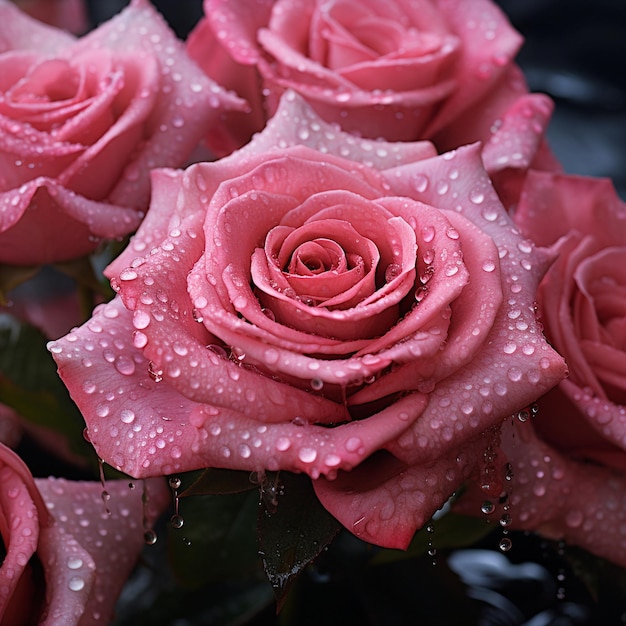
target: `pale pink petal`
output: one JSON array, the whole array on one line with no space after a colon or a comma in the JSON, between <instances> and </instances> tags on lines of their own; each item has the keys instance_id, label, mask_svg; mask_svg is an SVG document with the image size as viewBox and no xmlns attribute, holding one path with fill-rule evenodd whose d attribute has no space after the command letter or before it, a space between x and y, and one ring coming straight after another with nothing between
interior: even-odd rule
<instances>
[{"instance_id":1,"label":"pale pink petal","mask_svg":"<svg viewBox=\"0 0 626 626\"><path fill-rule=\"evenodd\" d=\"M149 191L148 171L156 167L181 165L198 141L218 120L222 110L230 108L243 108L243 102L231 94L227 93L204 74L186 54L183 43L179 41L160 15L147 0L133 0L130 6L78 41L73 49L74 53L87 49L102 47L136 59L137 74L141 74L141 59L152 56L161 64L159 77L136 79L128 86L134 90L133 101L121 120L120 132L124 127L138 124L143 114L142 99L157 97L146 124L150 132L146 141L138 145L125 176L120 179L110 196L111 202L128 204L128 198L140 197L147 203ZM112 130L113 136L118 134L117 123ZM124 31L124 37L120 37L119 32Z\"/></svg>"},{"instance_id":2,"label":"pale pink petal","mask_svg":"<svg viewBox=\"0 0 626 626\"><path fill-rule=\"evenodd\" d=\"M407 163L435 156L437 151L429 141L404 142L364 139L340 130L335 126L321 120L302 97L293 91L289 91L281 99L275 114L267 123L262 133L257 135L237 153L239 158L253 154L258 154L282 146L304 145L324 153L343 157L358 163L369 165L379 170L385 170Z\"/></svg>"},{"instance_id":3,"label":"pale pink petal","mask_svg":"<svg viewBox=\"0 0 626 626\"><path fill-rule=\"evenodd\" d=\"M565 376L564 362L544 340L535 317L534 304L536 287L551 258L517 233L497 197L483 169L478 145L459 149L448 158L420 161L418 173L411 175L410 166L402 167L402 177L388 175L393 190L459 212L492 238L498 248L502 294L504 299L492 325L477 326L484 348L474 350L470 368L450 368L444 351L442 372L452 373L436 385L423 418L399 442L393 453L412 464L419 459L433 459L455 446L456 441L485 430L502 416L515 412L555 385ZM448 355L452 363L465 352L452 344ZM449 172L462 168L464 175L452 180ZM437 181L446 181L446 193L439 195ZM492 318L494 312L485 311L486 319ZM490 266L481 270L487 274L494 269Z\"/></svg>"},{"instance_id":4,"label":"pale pink petal","mask_svg":"<svg viewBox=\"0 0 626 626\"><path fill-rule=\"evenodd\" d=\"M63 30L44 24L38 20L32 18L20 10L11 2L1 2L0 7L0 23L8 27L3 30L2 40L0 38L0 52L15 49L32 50L42 53L57 54L74 43L76 38Z\"/></svg>"},{"instance_id":5,"label":"pale pink petal","mask_svg":"<svg viewBox=\"0 0 626 626\"><path fill-rule=\"evenodd\" d=\"M488 94L491 89L502 80L519 49L522 43L522 37L513 29L505 15L498 6L489 0L471 0L460 4L454 0L437 0L436 5L462 42L462 49L455 72L456 89L424 131L423 136L430 137L449 123L461 112Z\"/></svg>"},{"instance_id":6,"label":"pale pink petal","mask_svg":"<svg viewBox=\"0 0 626 626\"><path fill-rule=\"evenodd\" d=\"M0 567L0 620L7 609L12 596L16 590L29 560L36 550L39 536L39 531L36 507L32 500L30 491L19 476L10 467L3 464L0 468L0 479L2 486L0 490L0 532L6 550L6 554ZM0 453L5 448L0 446ZM3 458L7 455L2 453Z\"/></svg>"},{"instance_id":7,"label":"pale pink petal","mask_svg":"<svg viewBox=\"0 0 626 626\"><path fill-rule=\"evenodd\" d=\"M28 562L37 549L40 529L48 526L52 521L41 496L25 463L12 451L4 445L0 443L0 534L6 553L0 566L0 621L9 607L12 595L20 585L20 580L24 574L28 576ZM21 611L21 607L11 607L11 611L16 610Z\"/></svg>"},{"instance_id":8,"label":"pale pink petal","mask_svg":"<svg viewBox=\"0 0 626 626\"><path fill-rule=\"evenodd\" d=\"M514 219L525 235L531 238L539 245L547 246L553 244L562 236L574 230L584 234L593 234L602 246L623 246L626 239L626 204L619 198L611 181L607 179L530 171Z\"/></svg>"},{"instance_id":9,"label":"pale pink petal","mask_svg":"<svg viewBox=\"0 0 626 626\"><path fill-rule=\"evenodd\" d=\"M52 526L42 530L39 549L46 574L47 618L41 623L51 626L66 626L73 624L84 626L108 623L113 616L116 600L144 545L144 531L152 526L158 516L168 503L168 490L163 480L156 479L146 484L146 506L142 502L141 484L130 490L128 481L108 481L104 486L95 482L79 482L51 478L35 480L49 510L58 521ZM103 500L102 494L105 490L108 498Z\"/></svg>"},{"instance_id":10,"label":"pale pink petal","mask_svg":"<svg viewBox=\"0 0 626 626\"><path fill-rule=\"evenodd\" d=\"M250 64L256 62L259 56L257 45L257 30L268 23L275 0L258 0L252 5L244 0L204 0L204 6L205 18L211 22L220 42L229 52L232 57L242 64ZM223 26L228 25L228 30Z\"/></svg>"}]
</instances>

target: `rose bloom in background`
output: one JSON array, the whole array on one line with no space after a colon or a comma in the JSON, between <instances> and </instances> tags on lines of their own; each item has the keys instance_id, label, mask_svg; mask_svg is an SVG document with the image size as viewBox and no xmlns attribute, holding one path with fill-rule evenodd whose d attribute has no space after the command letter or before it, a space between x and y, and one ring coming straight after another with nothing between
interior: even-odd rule
<instances>
[{"instance_id":1,"label":"rose bloom in background","mask_svg":"<svg viewBox=\"0 0 626 626\"><path fill-rule=\"evenodd\" d=\"M0 534L3 559L0 568L0 621L6 625L43 624L50 626L83 626L110 623L117 598L144 545L142 525L151 525L167 504L167 490L161 480L150 481L146 506L142 505L142 488L130 489L127 481L111 481L106 485L108 500L102 497L103 487L100 483L76 482L59 479L34 479L21 459L8 448L0 443Z\"/></svg>"},{"instance_id":2,"label":"rose bloom in background","mask_svg":"<svg viewBox=\"0 0 626 626\"><path fill-rule=\"evenodd\" d=\"M517 234L490 184L476 145L439 157L431 144L374 142L355 138L323 122L294 93L288 93L275 116L249 146L218 162L197 164L183 172L164 170L154 173L151 209L128 248L106 271L119 296L97 309L87 323L49 346L61 376L86 419L90 440L103 460L135 477L168 474L205 467L307 472L322 503L344 526L366 541L389 547L406 547L412 536L468 477L481 482L487 493L501 493L504 473L493 450L501 420L535 399L564 377L564 362L546 343L534 318L535 289L550 257Z\"/></svg>"},{"instance_id":3,"label":"rose bloom in background","mask_svg":"<svg viewBox=\"0 0 626 626\"><path fill-rule=\"evenodd\" d=\"M523 232L541 246L552 246L557 256L538 287L537 296L538 309L548 341L565 357L569 370L569 377L538 401L539 412L533 423L506 428L502 440L503 450L515 468L516 475L511 499L513 526L537 531L551 538L564 539L626 567L626 294L626 205L618 197L610 180L530 172L514 219ZM469 496L460 503L461 511L479 511L481 494L475 493L473 506Z\"/></svg>"},{"instance_id":4,"label":"rose bloom in background","mask_svg":"<svg viewBox=\"0 0 626 626\"><path fill-rule=\"evenodd\" d=\"M75 34L83 34L88 28L88 22L84 4L82 0L14 0L14 3L23 11L41 22L48 24Z\"/></svg>"},{"instance_id":5,"label":"rose bloom in background","mask_svg":"<svg viewBox=\"0 0 626 626\"><path fill-rule=\"evenodd\" d=\"M147 0L133 0L129 8L79 40L68 33L34 21L6 0L0 0L0 157L3 163L0 178L0 263L30 265L71 259L93 251L102 239L118 238L136 229L147 206L150 186L149 172L153 167L182 165L204 133L217 121L220 109L241 104L208 79L187 56L179 41Z\"/></svg>"},{"instance_id":6,"label":"rose bloom in background","mask_svg":"<svg viewBox=\"0 0 626 626\"><path fill-rule=\"evenodd\" d=\"M324 120L340 124L343 129L367 137L397 141L432 140L440 152L479 140L483 142L483 160L506 206L515 201L526 169L532 164L536 169L559 170L542 136L552 111L552 101L542 94L529 94L524 78L514 59L523 41L498 7L489 0L360 1L344 0L204 0L205 17L188 37L187 51L213 79L238 93L250 103L252 114L226 113L223 124L213 127L207 141L217 154L226 154L246 143L253 132L260 130L275 110L281 93L290 88L304 97Z\"/></svg>"}]
</instances>

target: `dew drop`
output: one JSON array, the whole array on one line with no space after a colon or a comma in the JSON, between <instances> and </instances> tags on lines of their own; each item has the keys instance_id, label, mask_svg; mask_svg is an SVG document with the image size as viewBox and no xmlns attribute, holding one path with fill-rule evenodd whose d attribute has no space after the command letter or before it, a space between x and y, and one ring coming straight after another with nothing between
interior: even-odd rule
<instances>
[{"instance_id":1,"label":"dew drop","mask_svg":"<svg viewBox=\"0 0 626 626\"><path fill-rule=\"evenodd\" d=\"M315 449L311 448L303 448L299 450L298 455L299 459L304 463L310 463L314 462L317 457L317 453Z\"/></svg>"},{"instance_id":2,"label":"dew drop","mask_svg":"<svg viewBox=\"0 0 626 626\"><path fill-rule=\"evenodd\" d=\"M345 442L345 447L348 452L356 452L361 448L363 444L361 439L357 437L351 437Z\"/></svg>"},{"instance_id":3,"label":"dew drop","mask_svg":"<svg viewBox=\"0 0 626 626\"><path fill-rule=\"evenodd\" d=\"M277 450L282 452L287 450L292 446L291 442L288 438L284 437L279 437L276 441L275 446Z\"/></svg>"},{"instance_id":4,"label":"dew drop","mask_svg":"<svg viewBox=\"0 0 626 626\"><path fill-rule=\"evenodd\" d=\"M114 365L117 371L121 374L127 376L131 376L135 371L135 363L133 359L125 355L120 355L114 360Z\"/></svg>"},{"instance_id":5,"label":"dew drop","mask_svg":"<svg viewBox=\"0 0 626 626\"><path fill-rule=\"evenodd\" d=\"M69 589L73 591L78 591L82 590L85 586L85 582L83 578L76 576L69 579L68 585Z\"/></svg>"},{"instance_id":6,"label":"dew drop","mask_svg":"<svg viewBox=\"0 0 626 626\"><path fill-rule=\"evenodd\" d=\"M413 184L416 191L420 193L426 191L429 185L429 180L427 176L423 174L417 174L413 179Z\"/></svg>"},{"instance_id":7,"label":"dew drop","mask_svg":"<svg viewBox=\"0 0 626 626\"><path fill-rule=\"evenodd\" d=\"M320 391L324 386L324 382L322 379L318 378L313 378L311 381L310 386L311 384L311 389L315 391Z\"/></svg>"},{"instance_id":8,"label":"dew drop","mask_svg":"<svg viewBox=\"0 0 626 626\"><path fill-rule=\"evenodd\" d=\"M504 537L500 539L499 545L499 549L504 552L508 552L511 549L512 545L512 541L509 537Z\"/></svg>"},{"instance_id":9,"label":"dew drop","mask_svg":"<svg viewBox=\"0 0 626 626\"><path fill-rule=\"evenodd\" d=\"M123 270L122 271L119 276L119 279L123 281L128 281L135 280L138 276L136 272L136 271L131 268L127 268Z\"/></svg>"},{"instance_id":10,"label":"dew drop","mask_svg":"<svg viewBox=\"0 0 626 626\"><path fill-rule=\"evenodd\" d=\"M142 310L136 310L133 316L133 326L138 330L142 330L146 328L150 323L151 319L148 313Z\"/></svg>"},{"instance_id":11,"label":"dew drop","mask_svg":"<svg viewBox=\"0 0 626 626\"><path fill-rule=\"evenodd\" d=\"M157 541L157 536L155 531L151 529L149 529L144 532L144 542L148 545L154 545Z\"/></svg>"},{"instance_id":12,"label":"dew drop","mask_svg":"<svg viewBox=\"0 0 626 626\"><path fill-rule=\"evenodd\" d=\"M387 267L385 271L385 281L388 283L394 280L401 272L401 265L394 263L390 263Z\"/></svg>"},{"instance_id":13,"label":"dew drop","mask_svg":"<svg viewBox=\"0 0 626 626\"><path fill-rule=\"evenodd\" d=\"M174 528L179 529L183 527L184 525L184 519L179 514L175 514L171 516L170 521L170 525Z\"/></svg>"},{"instance_id":14,"label":"dew drop","mask_svg":"<svg viewBox=\"0 0 626 626\"><path fill-rule=\"evenodd\" d=\"M156 383L163 381L163 370L156 367L151 360L148 364L148 374L152 380Z\"/></svg>"},{"instance_id":15,"label":"dew drop","mask_svg":"<svg viewBox=\"0 0 626 626\"><path fill-rule=\"evenodd\" d=\"M481 512L484 514L488 515L492 514L495 510L495 506L491 501L487 500L482 503L481 508Z\"/></svg>"},{"instance_id":16,"label":"dew drop","mask_svg":"<svg viewBox=\"0 0 626 626\"><path fill-rule=\"evenodd\" d=\"M475 190L470 193L470 201L475 204L478 205L482 204L485 198L483 193L477 190Z\"/></svg>"},{"instance_id":17,"label":"dew drop","mask_svg":"<svg viewBox=\"0 0 626 626\"><path fill-rule=\"evenodd\" d=\"M428 243L432 242L435 236L435 228L431 226L426 226L421 229L421 233L423 241L427 243Z\"/></svg>"},{"instance_id":18,"label":"dew drop","mask_svg":"<svg viewBox=\"0 0 626 626\"><path fill-rule=\"evenodd\" d=\"M78 557L73 556L68 558L67 562L67 566L68 568L73 570L80 569L83 565L83 560Z\"/></svg>"}]
</instances>

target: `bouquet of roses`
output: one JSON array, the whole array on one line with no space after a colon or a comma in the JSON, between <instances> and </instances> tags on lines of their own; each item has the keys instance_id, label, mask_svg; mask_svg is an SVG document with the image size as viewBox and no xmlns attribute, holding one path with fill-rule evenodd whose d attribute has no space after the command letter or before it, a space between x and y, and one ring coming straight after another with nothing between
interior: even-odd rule
<instances>
[{"instance_id":1,"label":"bouquet of roses","mask_svg":"<svg viewBox=\"0 0 626 626\"><path fill-rule=\"evenodd\" d=\"M560 557L570 545L579 563L602 563L612 574L626 566L626 296L622 258L626 253L626 209L609 180L567 174L544 135L554 106L549 96L531 92L515 59L523 40L491 0L254 0L204 0L204 15L183 43L147 0L132 0L127 8L81 37L35 20L7 0L0 0L0 488L0 620L4 624L107 624L124 602L136 604L131 623L166 623L164 613L196 623L242 623L282 609L277 619L303 621L303 593L319 594L319 580L352 579L375 590L386 567L398 577L415 576L422 556L473 545L495 532L501 552L514 552L514 531L533 531L556 544ZM144 544L143 558L152 564L132 570ZM383 602L381 623L396 623Z\"/></svg>"}]
</instances>

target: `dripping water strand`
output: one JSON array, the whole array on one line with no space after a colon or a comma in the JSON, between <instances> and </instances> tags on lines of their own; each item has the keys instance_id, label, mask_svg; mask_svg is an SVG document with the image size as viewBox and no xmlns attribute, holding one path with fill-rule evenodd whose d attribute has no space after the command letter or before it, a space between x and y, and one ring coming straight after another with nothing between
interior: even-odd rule
<instances>
[{"instance_id":1,"label":"dripping water strand","mask_svg":"<svg viewBox=\"0 0 626 626\"><path fill-rule=\"evenodd\" d=\"M437 550L434 545L433 538L435 528L431 521L426 527L428 539L427 540L427 552L430 557L432 557L432 565L437 565Z\"/></svg>"},{"instance_id":2,"label":"dripping water strand","mask_svg":"<svg viewBox=\"0 0 626 626\"><path fill-rule=\"evenodd\" d=\"M111 515L111 511L109 508L108 503L111 497L109 492L106 489L106 484L104 470L104 461L98 456L99 476L102 489L101 494L101 498L104 504L105 509L105 513L107 516Z\"/></svg>"},{"instance_id":3,"label":"dripping water strand","mask_svg":"<svg viewBox=\"0 0 626 626\"><path fill-rule=\"evenodd\" d=\"M149 523L147 512L149 497L147 491L146 481L142 481L143 486L142 495L142 511L144 535L144 540L147 545L154 545L157 541L157 535L156 533Z\"/></svg>"},{"instance_id":4,"label":"dripping water strand","mask_svg":"<svg viewBox=\"0 0 626 626\"><path fill-rule=\"evenodd\" d=\"M509 532L509 528L512 523L512 517L510 513L511 507L512 482L514 475L513 467L510 463L506 463L504 467L504 473L505 485L507 482L511 484L505 491L502 500L501 498L503 512L499 520L499 523L502 529L501 537L499 543L499 547L501 551L506 552L510 550L512 546L512 539L508 536Z\"/></svg>"},{"instance_id":5,"label":"dripping water strand","mask_svg":"<svg viewBox=\"0 0 626 626\"><path fill-rule=\"evenodd\" d=\"M556 578L557 578L557 587L556 594L557 600L561 601L565 600L566 594L565 584L566 580L565 569L561 566L558 570ZM557 544L557 553L559 558L561 562L565 559L565 542L561 540Z\"/></svg>"},{"instance_id":6,"label":"dripping water strand","mask_svg":"<svg viewBox=\"0 0 626 626\"><path fill-rule=\"evenodd\" d=\"M174 528L178 529L182 528L184 524L184 520L179 512L179 501L178 490L181 485L181 478L173 476L169 478L168 483L172 493L174 512L170 519L170 525Z\"/></svg>"}]
</instances>

